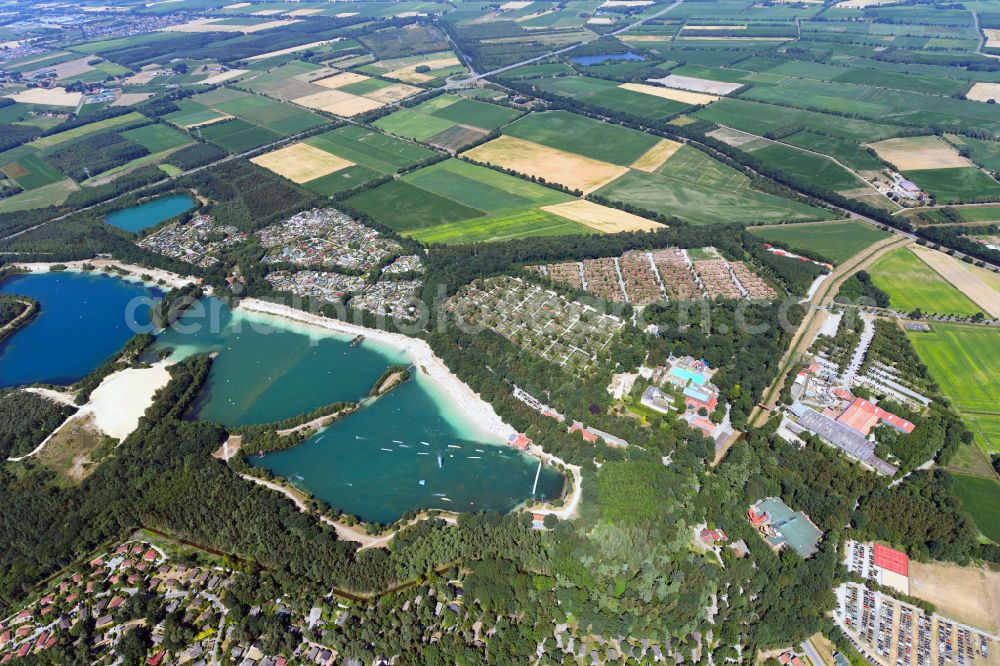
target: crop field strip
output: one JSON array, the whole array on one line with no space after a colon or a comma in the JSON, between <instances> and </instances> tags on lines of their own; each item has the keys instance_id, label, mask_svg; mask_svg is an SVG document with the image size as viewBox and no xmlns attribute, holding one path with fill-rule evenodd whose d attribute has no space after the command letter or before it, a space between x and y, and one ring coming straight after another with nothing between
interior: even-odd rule
<instances>
[{"instance_id":1,"label":"crop field strip","mask_svg":"<svg viewBox=\"0 0 1000 666\"><path fill-rule=\"evenodd\" d=\"M964 316L972 316L983 310L960 291L953 286L924 262L910 248L900 248L882 257L869 268L873 283L890 295L890 307L899 311L908 312L918 309L926 313L950 314Z\"/></svg>"},{"instance_id":2,"label":"crop field strip","mask_svg":"<svg viewBox=\"0 0 1000 666\"><path fill-rule=\"evenodd\" d=\"M853 221L834 221L821 223L794 225L776 225L749 230L764 240L785 243L794 250L799 249L820 254L835 263L841 263L878 241L887 238L889 234L863 222Z\"/></svg>"}]
</instances>

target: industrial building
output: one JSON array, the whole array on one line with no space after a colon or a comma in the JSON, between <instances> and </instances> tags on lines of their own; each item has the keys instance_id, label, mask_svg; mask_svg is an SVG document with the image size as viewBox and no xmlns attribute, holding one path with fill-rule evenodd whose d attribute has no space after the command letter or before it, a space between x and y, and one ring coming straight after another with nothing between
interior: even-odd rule
<instances>
[{"instance_id":1,"label":"industrial building","mask_svg":"<svg viewBox=\"0 0 1000 666\"><path fill-rule=\"evenodd\" d=\"M779 498L771 497L759 501L748 509L748 516L752 525L759 530L767 542L777 551L787 546L803 558L811 557L818 549L818 543L823 534L805 513L793 511Z\"/></svg>"}]
</instances>

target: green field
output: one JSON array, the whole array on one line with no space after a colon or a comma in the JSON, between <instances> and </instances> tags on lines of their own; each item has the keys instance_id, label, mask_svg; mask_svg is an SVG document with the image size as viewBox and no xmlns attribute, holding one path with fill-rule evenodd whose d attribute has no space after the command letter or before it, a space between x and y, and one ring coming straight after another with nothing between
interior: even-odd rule
<instances>
[{"instance_id":1,"label":"green field","mask_svg":"<svg viewBox=\"0 0 1000 666\"><path fill-rule=\"evenodd\" d=\"M632 170L600 189L597 193L613 200L628 202L653 211L678 217L694 224L709 224L739 221L764 223L782 220L798 220L805 221L830 218L831 213L808 205L750 189L749 178L698 150L689 146L683 146L654 173Z\"/></svg>"},{"instance_id":2,"label":"green field","mask_svg":"<svg viewBox=\"0 0 1000 666\"><path fill-rule=\"evenodd\" d=\"M784 138L784 142L828 155L838 160L847 167L857 170L880 170L884 167L883 163L853 141L807 131L802 131Z\"/></svg>"},{"instance_id":3,"label":"green field","mask_svg":"<svg viewBox=\"0 0 1000 666\"><path fill-rule=\"evenodd\" d=\"M27 145L38 150L45 150L54 147L71 140L96 132L144 120L144 115L134 112L80 126L52 135L36 139Z\"/></svg>"},{"instance_id":4,"label":"green field","mask_svg":"<svg viewBox=\"0 0 1000 666\"><path fill-rule=\"evenodd\" d=\"M994 171L1000 171L1000 143L951 134L945 137L960 149L968 150L969 159L981 167Z\"/></svg>"},{"instance_id":5,"label":"green field","mask_svg":"<svg viewBox=\"0 0 1000 666\"><path fill-rule=\"evenodd\" d=\"M995 542L1000 543L1000 482L994 479L958 474L952 474L955 484L955 490L962 503L962 508L970 514L980 531L987 537Z\"/></svg>"},{"instance_id":6,"label":"green field","mask_svg":"<svg viewBox=\"0 0 1000 666\"><path fill-rule=\"evenodd\" d=\"M471 99L462 98L455 95L445 94L431 99L414 107L400 110L377 120L374 124L381 129L390 133L420 141L425 141L460 124L479 128L488 131L495 129L517 117L519 112L492 104Z\"/></svg>"},{"instance_id":7,"label":"green field","mask_svg":"<svg viewBox=\"0 0 1000 666\"><path fill-rule=\"evenodd\" d=\"M692 105L676 101L621 88L619 82L584 76L536 79L531 83L549 93L572 98L580 102L613 112L624 112L646 120L660 119L683 111Z\"/></svg>"},{"instance_id":8,"label":"green field","mask_svg":"<svg viewBox=\"0 0 1000 666\"><path fill-rule=\"evenodd\" d=\"M881 257L868 270L875 285L890 295L890 307L898 311L909 312L918 309L929 314L948 314L964 316L971 316L982 311L972 301L939 275L908 248L899 248Z\"/></svg>"},{"instance_id":9,"label":"green field","mask_svg":"<svg viewBox=\"0 0 1000 666\"><path fill-rule=\"evenodd\" d=\"M657 137L617 125L613 125L565 111L553 111L532 114L517 121L504 129L505 134L587 157L624 166L631 164L659 141Z\"/></svg>"},{"instance_id":10,"label":"green field","mask_svg":"<svg viewBox=\"0 0 1000 666\"><path fill-rule=\"evenodd\" d=\"M986 454L1000 453L1000 331L986 327L934 322L930 333L912 332L908 334L917 352L944 394L958 411L974 434L977 442Z\"/></svg>"},{"instance_id":11,"label":"green field","mask_svg":"<svg viewBox=\"0 0 1000 666\"><path fill-rule=\"evenodd\" d=\"M777 143L772 143L764 147L753 151L754 156L799 178L811 180L827 188L835 191L855 189L866 186L864 182L831 160L821 156Z\"/></svg>"},{"instance_id":12,"label":"green field","mask_svg":"<svg viewBox=\"0 0 1000 666\"><path fill-rule=\"evenodd\" d=\"M880 240L890 235L871 225L855 221L837 221L818 224L798 225L778 225L750 230L752 233L767 241L784 243L791 248L817 253L835 263L840 263Z\"/></svg>"},{"instance_id":13,"label":"green field","mask_svg":"<svg viewBox=\"0 0 1000 666\"><path fill-rule=\"evenodd\" d=\"M208 125L198 129L197 133L206 140L211 142L232 153L240 153L254 149L279 140L282 135L262 127L257 126L237 118Z\"/></svg>"},{"instance_id":14,"label":"green field","mask_svg":"<svg viewBox=\"0 0 1000 666\"><path fill-rule=\"evenodd\" d=\"M307 138L307 143L382 174L389 174L434 156L433 152L420 146L355 125L346 125L335 130Z\"/></svg>"},{"instance_id":15,"label":"green field","mask_svg":"<svg viewBox=\"0 0 1000 666\"><path fill-rule=\"evenodd\" d=\"M122 132L122 135L142 145L154 154L192 142L189 137L165 125L159 124L153 124Z\"/></svg>"},{"instance_id":16,"label":"green field","mask_svg":"<svg viewBox=\"0 0 1000 666\"><path fill-rule=\"evenodd\" d=\"M569 201L572 197L561 192L483 167L452 159L410 173L402 178L349 198L346 203L367 213L379 222L426 242L461 242L495 240L536 235L563 235L573 233L594 233L587 228L539 210L543 206Z\"/></svg>"},{"instance_id":17,"label":"green field","mask_svg":"<svg viewBox=\"0 0 1000 666\"><path fill-rule=\"evenodd\" d=\"M1000 199L1000 184L984 172L974 167L935 169L907 171L903 174L930 194L940 203L970 202L978 199L989 200Z\"/></svg>"}]
</instances>

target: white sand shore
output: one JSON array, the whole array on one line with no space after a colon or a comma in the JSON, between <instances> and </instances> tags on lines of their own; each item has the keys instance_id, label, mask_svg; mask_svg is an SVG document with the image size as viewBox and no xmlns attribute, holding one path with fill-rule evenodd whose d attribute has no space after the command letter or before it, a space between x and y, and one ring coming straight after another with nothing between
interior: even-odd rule
<instances>
[{"instance_id":1,"label":"white sand shore","mask_svg":"<svg viewBox=\"0 0 1000 666\"><path fill-rule=\"evenodd\" d=\"M91 394L90 400L79 412L93 414L97 426L105 433L120 440L124 439L136 429L140 418L152 403L155 392L169 382L170 376L166 361L161 361L148 368L128 368L108 376Z\"/></svg>"},{"instance_id":2,"label":"white sand shore","mask_svg":"<svg viewBox=\"0 0 1000 666\"><path fill-rule=\"evenodd\" d=\"M255 312L284 318L352 336L360 335L404 353L419 370L422 376L431 380L442 389L465 416L483 432L506 441L516 430L502 420L490 405L452 373L444 362L436 356L425 341L396 333L369 328L325 317L295 309L289 306L249 298L241 300L239 308L249 312Z\"/></svg>"},{"instance_id":3,"label":"white sand shore","mask_svg":"<svg viewBox=\"0 0 1000 666\"><path fill-rule=\"evenodd\" d=\"M33 273L48 273L53 265L61 264L71 270L82 271L85 264L94 266L97 272L104 272L103 269L108 266L114 266L127 271L129 275L120 277L127 279L141 280L140 275L150 275L153 280L151 285L156 286L159 279L172 289L201 281L197 277L191 276L183 276L164 270L123 263L110 259L91 259L84 260L61 262L45 262L17 263L16 266ZM120 275L112 271L111 275Z\"/></svg>"}]
</instances>

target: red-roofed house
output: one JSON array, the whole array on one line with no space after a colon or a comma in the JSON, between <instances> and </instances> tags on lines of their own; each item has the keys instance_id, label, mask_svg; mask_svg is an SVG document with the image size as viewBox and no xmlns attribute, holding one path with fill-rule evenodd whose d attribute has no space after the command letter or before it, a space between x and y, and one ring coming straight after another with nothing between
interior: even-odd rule
<instances>
[{"instance_id":1,"label":"red-roofed house","mask_svg":"<svg viewBox=\"0 0 1000 666\"><path fill-rule=\"evenodd\" d=\"M25 642L17 652L17 657L22 658L26 656L31 649L32 645L31 642Z\"/></svg>"},{"instance_id":2,"label":"red-roofed house","mask_svg":"<svg viewBox=\"0 0 1000 666\"><path fill-rule=\"evenodd\" d=\"M728 541L728 537L722 529L711 529L705 528L700 532L700 537L703 542L710 544Z\"/></svg>"},{"instance_id":3,"label":"red-roofed house","mask_svg":"<svg viewBox=\"0 0 1000 666\"><path fill-rule=\"evenodd\" d=\"M157 552L153 549L148 549L143 555L143 559L147 562L154 562L157 557Z\"/></svg>"},{"instance_id":4,"label":"red-roofed house","mask_svg":"<svg viewBox=\"0 0 1000 666\"><path fill-rule=\"evenodd\" d=\"M778 656L779 663L788 666L804 666L804 662L798 656L791 652L786 652Z\"/></svg>"},{"instance_id":5,"label":"red-roofed house","mask_svg":"<svg viewBox=\"0 0 1000 666\"><path fill-rule=\"evenodd\" d=\"M155 654L151 656L147 659L147 664L150 666L158 666L162 662L165 655L165 651L160 651Z\"/></svg>"},{"instance_id":6,"label":"red-roofed house","mask_svg":"<svg viewBox=\"0 0 1000 666\"><path fill-rule=\"evenodd\" d=\"M119 608L125 601L123 597L119 596L115 596L111 601L107 607L112 610Z\"/></svg>"},{"instance_id":7,"label":"red-roofed house","mask_svg":"<svg viewBox=\"0 0 1000 666\"><path fill-rule=\"evenodd\" d=\"M522 451L526 451L533 441L521 432L515 435L511 435L508 439L509 443L516 448Z\"/></svg>"}]
</instances>

